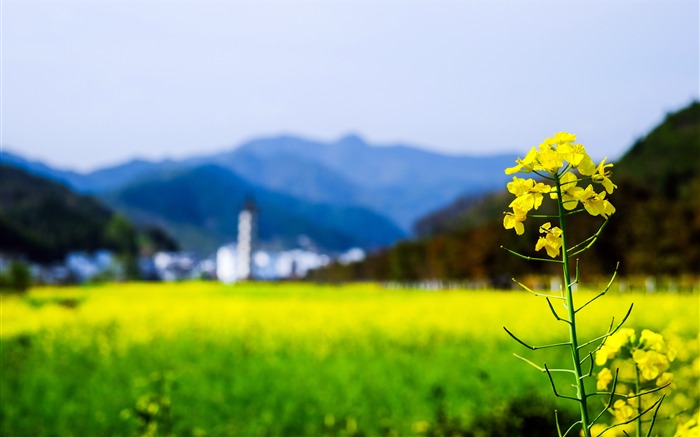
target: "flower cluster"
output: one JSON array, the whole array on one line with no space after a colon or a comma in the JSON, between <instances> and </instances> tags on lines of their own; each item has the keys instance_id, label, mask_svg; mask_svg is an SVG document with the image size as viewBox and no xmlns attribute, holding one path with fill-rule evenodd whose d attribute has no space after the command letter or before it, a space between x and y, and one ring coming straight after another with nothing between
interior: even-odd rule
<instances>
[{"instance_id":1,"label":"flower cluster","mask_svg":"<svg viewBox=\"0 0 700 437\"><path fill-rule=\"evenodd\" d=\"M525 157L516 159L516 165L505 170L505 174L533 173L541 177L540 181L531 178L527 179L514 176L512 181L507 184L508 191L516 197L509 206L512 210L505 213L503 224L506 229L514 229L518 235L524 234L524 223L530 211L539 209L546 194L555 201L561 194L562 206L569 211L575 210L580 203L589 214L606 218L615 212L615 207L605 198L617 187L610 179L612 164L607 164L604 158L597 167L582 145L575 143L576 136L562 131L541 143L538 148L532 147ZM547 223L540 228L540 233L544 234L537 243L536 250L545 249L550 257L555 258L560 252L562 230ZM596 192L592 183L584 188L576 185L583 180L602 185L604 190ZM578 175L572 171L577 170Z\"/></svg>"},{"instance_id":2,"label":"flower cluster","mask_svg":"<svg viewBox=\"0 0 700 437\"><path fill-rule=\"evenodd\" d=\"M654 382L657 387L665 386L672 380L672 374L667 371L677 355L676 350L668 345L662 335L647 329L642 330L638 339L634 329L621 329L607 339L597 351L595 357L595 361L598 366L603 366L607 363L617 358L629 358L634 362L642 384ZM607 368L603 368L598 374L598 390L605 390L612 380L612 372Z\"/></svg>"},{"instance_id":3,"label":"flower cluster","mask_svg":"<svg viewBox=\"0 0 700 437\"><path fill-rule=\"evenodd\" d=\"M642 330L639 337L634 329L621 329L614 334L608 337L595 354L595 364L601 366L612 365L612 361L619 360L620 365L627 361L634 365L630 368L618 367L618 378L615 385L613 395L623 396L613 402L610 412L614 415L617 422L624 422L634 418L641 409L647 408L652 404L652 400L638 394L662 389L672 382L673 374L668 371L677 354L676 350L667 343L662 335L647 329ZM599 391L613 390L610 386L614 379L613 373L609 367L603 367L597 374L597 387Z\"/></svg>"},{"instance_id":4,"label":"flower cluster","mask_svg":"<svg viewBox=\"0 0 700 437\"><path fill-rule=\"evenodd\" d=\"M690 419L683 423L679 424L674 437L700 437L700 412L696 412L694 416Z\"/></svg>"}]
</instances>

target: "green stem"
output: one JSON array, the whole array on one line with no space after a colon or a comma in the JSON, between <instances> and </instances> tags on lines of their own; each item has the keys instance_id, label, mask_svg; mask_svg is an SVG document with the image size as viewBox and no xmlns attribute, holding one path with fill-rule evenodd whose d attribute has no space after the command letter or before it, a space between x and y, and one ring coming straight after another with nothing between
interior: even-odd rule
<instances>
[{"instance_id":1,"label":"green stem","mask_svg":"<svg viewBox=\"0 0 700 437\"><path fill-rule=\"evenodd\" d=\"M590 421L587 404L587 395L585 390L584 377L581 367L576 326L576 313L573 299L572 284L570 272L566 224L566 219L567 211L563 208L561 184L559 175L555 175L555 179L557 194L557 200L559 216L559 226L562 231L562 256L565 296L567 307L569 322L571 358L573 362L576 379L577 397L580 406L581 422L584 437L591 437L589 426Z\"/></svg>"},{"instance_id":2,"label":"green stem","mask_svg":"<svg viewBox=\"0 0 700 437\"><path fill-rule=\"evenodd\" d=\"M637 410L636 412L638 416L635 422L636 426L636 437L642 437L642 413L641 396L636 398L637 406ZM639 395L641 391L641 386L640 382L639 369L635 362L635 372L636 376L635 385L635 394Z\"/></svg>"}]
</instances>

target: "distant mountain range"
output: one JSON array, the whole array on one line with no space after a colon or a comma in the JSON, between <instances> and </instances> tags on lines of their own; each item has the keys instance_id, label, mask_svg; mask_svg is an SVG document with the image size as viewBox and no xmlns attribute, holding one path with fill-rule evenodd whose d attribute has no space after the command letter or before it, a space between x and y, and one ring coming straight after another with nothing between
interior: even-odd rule
<instances>
[{"instance_id":1,"label":"distant mountain range","mask_svg":"<svg viewBox=\"0 0 700 437\"><path fill-rule=\"evenodd\" d=\"M0 151L0 161L61 182L79 192L91 193L138 222L158 224L168 230L186 249L209 250L235 237L235 216L245 196L253 196L260 205L260 238L270 245L291 245L300 239L325 250L339 250L353 246L371 249L388 245L406 236L416 219L463 194L477 195L501 187L505 180L500 170L514 159L511 154L483 157L451 156L429 152L404 145L373 147L357 136L348 136L334 143L323 143L290 136L281 136L250 141L228 152L173 161L156 162L136 160L84 174L56 169L40 163L28 161L15 154Z\"/></svg>"}]
</instances>

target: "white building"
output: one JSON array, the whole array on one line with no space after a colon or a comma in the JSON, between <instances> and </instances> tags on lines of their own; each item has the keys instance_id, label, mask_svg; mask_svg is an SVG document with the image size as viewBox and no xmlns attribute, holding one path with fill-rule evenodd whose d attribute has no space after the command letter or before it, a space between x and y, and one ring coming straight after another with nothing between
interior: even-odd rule
<instances>
[{"instance_id":1,"label":"white building","mask_svg":"<svg viewBox=\"0 0 700 437\"><path fill-rule=\"evenodd\" d=\"M252 258L256 236L256 218L257 213L255 205L250 198L246 202L238 217L238 240L236 262L237 260L237 277L240 279L250 279L253 277Z\"/></svg>"},{"instance_id":2,"label":"white building","mask_svg":"<svg viewBox=\"0 0 700 437\"><path fill-rule=\"evenodd\" d=\"M237 248L236 244L229 244L219 248L216 255L216 275L219 280L224 283L232 283L238 281L237 268Z\"/></svg>"}]
</instances>

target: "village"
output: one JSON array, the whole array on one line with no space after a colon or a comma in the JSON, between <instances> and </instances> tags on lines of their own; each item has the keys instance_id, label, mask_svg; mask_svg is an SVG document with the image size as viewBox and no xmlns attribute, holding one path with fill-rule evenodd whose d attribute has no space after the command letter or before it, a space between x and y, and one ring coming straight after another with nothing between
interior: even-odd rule
<instances>
[{"instance_id":1,"label":"village","mask_svg":"<svg viewBox=\"0 0 700 437\"><path fill-rule=\"evenodd\" d=\"M140 280L169 282L193 279L208 280L217 280L227 284L245 280L259 280L272 281L304 278L309 271L327 266L334 261L344 264L364 260L365 252L359 248L352 248L339 255L326 254L312 248L292 248L284 250L274 250L261 247L257 238L257 208L252 200L247 200L239 214L235 240L218 248L217 252L206 257L189 252L156 252L151 256L138 258L138 275ZM125 278L125 266L114 253L108 250L98 250L93 253L81 252L70 252L62 263L54 263L49 265L31 264L29 266L33 282L39 284L64 284L117 281ZM0 271L7 270L11 262L9 258L0 257Z\"/></svg>"}]
</instances>

